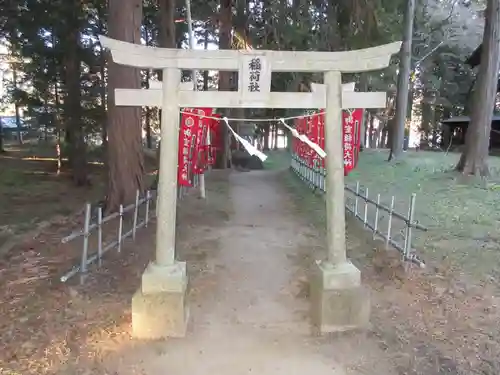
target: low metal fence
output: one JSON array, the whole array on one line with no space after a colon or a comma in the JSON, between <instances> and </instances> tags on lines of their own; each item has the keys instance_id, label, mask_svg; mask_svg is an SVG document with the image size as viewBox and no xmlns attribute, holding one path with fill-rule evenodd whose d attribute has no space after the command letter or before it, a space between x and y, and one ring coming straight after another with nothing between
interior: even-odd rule
<instances>
[{"instance_id":1,"label":"low metal fence","mask_svg":"<svg viewBox=\"0 0 500 375\"><path fill-rule=\"evenodd\" d=\"M387 249L390 244L401 253L403 260L412 262L416 264L421 268L426 267L424 261L418 257L415 250L412 246L412 239L414 230L427 231L427 228L420 224L415 218L415 207L416 193L412 193L408 200L408 214L402 214L396 211L395 206L395 196L391 196L388 204L381 203L381 194L377 194L375 199L370 198L368 187L362 187L358 181L353 188L345 184L346 200L345 207L354 217L362 222L364 227L372 231L374 238L378 237L384 240ZM326 170L318 164L311 168L308 164L296 154L292 154L291 167L292 171L313 190L321 193L325 193L325 182Z\"/></svg>"},{"instance_id":2,"label":"low metal fence","mask_svg":"<svg viewBox=\"0 0 500 375\"><path fill-rule=\"evenodd\" d=\"M75 275L80 274L80 282L82 283L88 270L88 266L96 262L101 266L103 257L105 253L114 248L121 252L123 241L129 237L136 238L137 230L143 227L147 227L150 221L156 214L156 191L147 191L142 198L138 190L136 194L135 202L127 206L120 205L119 211L103 217L103 210L100 205L93 210L90 203L85 204L85 211L83 229L76 231L65 237L60 242L67 243L83 238L81 253L80 262L60 278L61 282L65 282ZM103 225L117 218L116 238L107 243L103 236ZM128 231L125 228L127 214L133 214L129 218L131 222L131 227ZM91 243L91 236L94 232L96 235ZM141 218L141 209L143 209L143 213Z\"/></svg>"}]
</instances>

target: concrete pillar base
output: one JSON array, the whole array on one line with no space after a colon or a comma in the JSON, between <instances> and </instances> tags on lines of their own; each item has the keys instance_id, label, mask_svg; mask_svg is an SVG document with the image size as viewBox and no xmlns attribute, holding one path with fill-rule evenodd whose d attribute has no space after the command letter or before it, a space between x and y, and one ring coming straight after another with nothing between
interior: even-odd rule
<instances>
[{"instance_id":1,"label":"concrete pillar base","mask_svg":"<svg viewBox=\"0 0 500 375\"><path fill-rule=\"evenodd\" d=\"M369 291L361 285L360 271L349 261L339 265L334 265L324 262L317 262L316 266L311 275L310 283L311 297L311 323L313 333L319 334L368 328L369 324L370 308L370 298Z\"/></svg>"},{"instance_id":2,"label":"concrete pillar base","mask_svg":"<svg viewBox=\"0 0 500 375\"><path fill-rule=\"evenodd\" d=\"M187 272L187 267L185 262L177 262L177 261L172 264L167 266L160 266L153 262L150 262L147 267L142 276L142 291L144 295L165 292L182 292L186 290L188 281Z\"/></svg>"},{"instance_id":3,"label":"concrete pillar base","mask_svg":"<svg viewBox=\"0 0 500 375\"><path fill-rule=\"evenodd\" d=\"M189 309L187 305L187 288L188 280L186 270L186 264L181 262L177 262L170 266L162 267L153 263L149 264L144 273L142 279L142 286L134 295L132 299L132 337L140 339L164 339L170 337L184 337L186 333L189 316Z\"/></svg>"}]
</instances>

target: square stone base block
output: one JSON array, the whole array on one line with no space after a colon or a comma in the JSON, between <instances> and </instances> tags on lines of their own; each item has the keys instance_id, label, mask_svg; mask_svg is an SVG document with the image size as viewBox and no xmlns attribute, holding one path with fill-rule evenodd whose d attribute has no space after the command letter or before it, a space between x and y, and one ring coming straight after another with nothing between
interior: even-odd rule
<instances>
[{"instance_id":1,"label":"square stone base block","mask_svg":"<svg viewBox=\"0 0 500 375\"><path fill-rule=\"evenodd\" d=\"M185 337L189 315L189 310L186 301L186 290L178 292L165 292L149 294L144 294L140 288L134 295L132 299L132 334L134 338L143 339L163 339L171 337L178 338Z\"/></svg>"},{"instance_id":2,"label":"square stone base block","mask_svg":"<svg viewBox=\"0 0 500 375\"><path fill-rule=\"evenodd\" d=\"M311 307L310 313L312 329L313 334L318 334L365 329L369 327L370 309L370 297L369 290L363 287L355 275L360 272L352 265L347 266L343 265L341 273L337 267L329 267L319 264L311 275L310 285ZM352 269L353 275L346 275L349 269ZM346 282L346 280L351 280L351 282ZM334 281L338 278L338 282Z\"/></svg>"}]
</instances>

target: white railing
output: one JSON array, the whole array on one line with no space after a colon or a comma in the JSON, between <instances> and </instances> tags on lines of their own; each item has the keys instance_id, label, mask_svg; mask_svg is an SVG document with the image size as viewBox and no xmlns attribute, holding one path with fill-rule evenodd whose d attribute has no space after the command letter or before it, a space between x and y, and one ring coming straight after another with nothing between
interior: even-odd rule
<instances>
[{"instance_id":1,"label":"white railing","mask_svg":"<svg viewBox=\"0 0 500 375\"><path fill-rule=\"evenodd\" d=\"M85 212L83 229L72 233L61 240L62 243L68 243L77 239L83 237L80 262L60 278L61 282L65 282L72 277L79 273L81 277L79 282L83 282L85 276L88 270L88 266L97 261L99 267L101 266L103 255L111 249L116 248L118 252L121 252L123 240L131 236L135 241L137 230L143 227L147 227L152 217L156 216L156 191L152 192L148 190L142 198L137 190L135 202L127 206L120 205L119 211L103 217L103 210L101 206L96 207L93 215L91 203L85 204ZM115 219L118 219L118 225L116 238L107 244L103 238L103 225ZM131 229L127 230L124 229L126 221L124 218L127 213L133 213ZM94 249L90 244L90 237L94 232L97 236L95 239ZM140 210L144 206L144 212L141 219ZM154 212L152 209L153 205L155 208Z\"/></svg>"},{"instance_id":2,"label":"white railing","mask_svg":"<svg viewBox=\"0 0 500 375\"><path fill-rule=\"evenodd\" d=\"M412 193L408 200L408 215L399 213L394 209L395 199L394 195L391 197L389 206L381 204L381 194L376 194L376 201L370 198L368 188L361 187L359 182L357 182L355 188L345 185L346 199L345 209L352 214L355 218L363 222L364 227L367 228L373 232L373 237L379 237L383 239L387 248L391 245L401 253L403 260L412 262L423 268L425 264L417 255L415 250L412 246L413 229L427 232L427 228L421 225L414 218L416 194ZM325 192L325 180L326 172L325 168L318 166L311 167L297 155L292 153L291 167L292 171L314 191ZM395 225L397 220L400 226ZM360 203L364 209L360 209Z\"/></svg>"}]
</instances>

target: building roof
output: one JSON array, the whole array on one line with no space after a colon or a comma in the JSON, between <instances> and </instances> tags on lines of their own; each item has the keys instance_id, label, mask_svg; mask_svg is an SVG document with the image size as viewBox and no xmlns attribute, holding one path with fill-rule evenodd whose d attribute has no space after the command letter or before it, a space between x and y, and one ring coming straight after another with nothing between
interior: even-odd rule
<instances>
[{"instance_id":1,"label":"building roof","mask_svg":"<svg viewBox=\"0 0 500 375\"><path fill-rule=\"evenodd\" d=\"M479 65L480 65L481 59L482 48L482 44L480 44L473 52L465 62L467 64L473 68Z\"/></svg>"},{"instance_id":2,"label":"building roof","mask_svg":"<svg viewBox=\"0 0 500 375\"><path fill-rule=\"evenodd\" d=\"M468 65L472 68L476 68L475 67L480 65L481 61L482 45L481 43L473 52L468 58L465 62ZM498 78L497 87L497 92L500 92L500 77Z\"/></svg>"},{"instance_id":3,"label":"building roof","mask_svg":"<svg viewBox=\"0 0 500 375\"><path fill-rule=\"evenodd\" d=\"M470 117L468 116L458 116L443 120L440 122L444 125L447 125L452 127L457 126L463 127L467 127L470 121ZM493 115L492 122L492 127L497 128L499 128L500 120L500 115Z\"/></svg>"}]
</instances>

